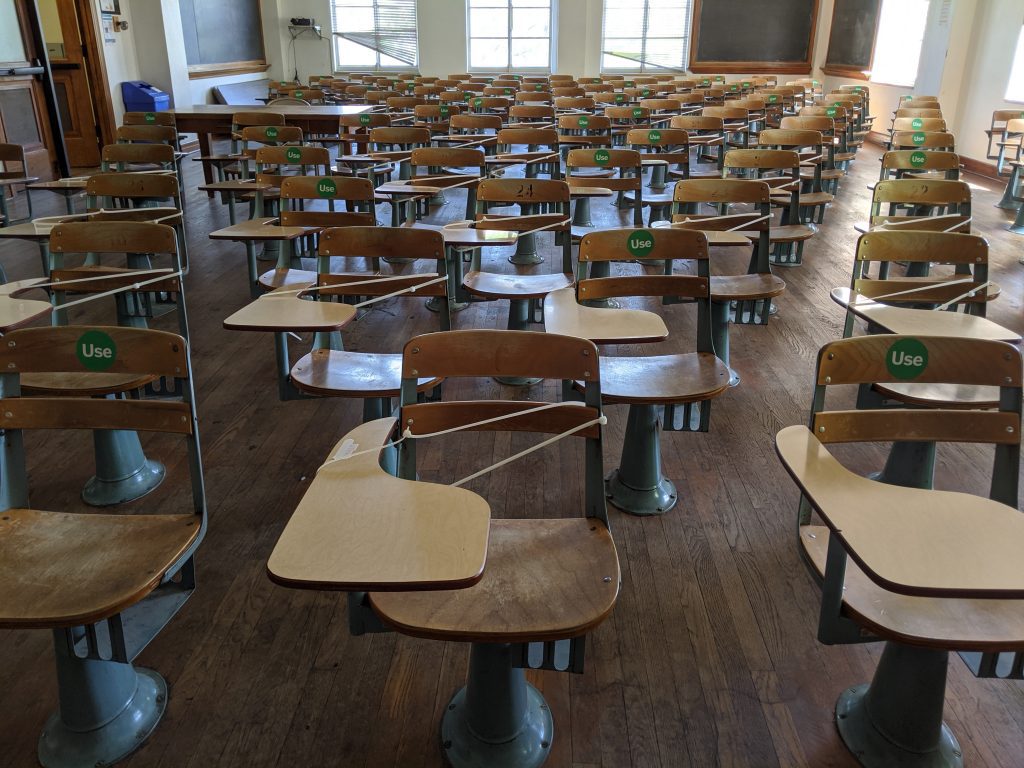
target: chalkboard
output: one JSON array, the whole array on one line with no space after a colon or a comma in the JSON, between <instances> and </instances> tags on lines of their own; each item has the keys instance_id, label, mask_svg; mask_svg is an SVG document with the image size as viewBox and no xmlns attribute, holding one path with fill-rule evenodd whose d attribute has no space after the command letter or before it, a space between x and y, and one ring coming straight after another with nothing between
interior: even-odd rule
<instances>
[{"instance_id":1,"label":"chalkboard","mask_svg":"<svg viewBox=\"0 0 1024 768\"><path fill-rule=\"evenodd\" d=\"M265 65L266 61L260 10L260 0L180 0L179 5L181 15L187 61L190 72L221 74L232 70L231 65L259 63Z\"/></svg>"},{"instance_id":2,"label":"chalkboard","mask_svg":"<svg viewBox=\"0 0 1024 768\"><path fill-rule=\"evenodd\" d=\"M819 0L772 0L768 2L751 3L747 0L695 0L690 69L695 72L735 72L752 73L761 71L787 73L809 73L810 69Z\"/></svg>"},{"instance_id":3,"label":"chalkboard","mask_svg":"<svg viewBox=\"0 0 1024 768\"><path fill-rule=\"evenodd\" d=\"M828 51L824 69L827 74L850 75L858 75L862 72L871 68L875 36L880 9L880 0L835 0L831 25Z\"/></svg>"}]
</instances>

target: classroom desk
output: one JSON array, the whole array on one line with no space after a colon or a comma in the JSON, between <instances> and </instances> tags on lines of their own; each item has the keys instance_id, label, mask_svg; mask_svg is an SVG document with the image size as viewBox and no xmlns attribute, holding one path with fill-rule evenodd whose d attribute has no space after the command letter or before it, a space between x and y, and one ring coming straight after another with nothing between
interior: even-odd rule
<instances>
[{"instance_id":1,"label":"classroom desk","mask_svg":"<svg viewBox=\"0 0 1024 768\"><path fill-rule=\"evenodd\" d=\"M283 115L287 124L301 127L305 133L337 134L339 129L339 119L342 115L359 114L370 111L373 107L368 104L354 105L321 106L287 105L262 106L254 105L193 105L186 108L170 110L175 116L177 130L182 133L196 133L200 144L200 154L204 156L212 155L212 136L230 136L233 114L240 112L265 112ZM204 175L207 183L213 182L212 168L204 163Z\"/></svg>"},{"instance_id":2,"label":"classroom desk","mask_svg":"<svg viewBox=\"0 0 1024 768\"><path fill-rule=\"evenodd\" d=\"M19 298L19 294L33 289L38 284L46 281L42 278L32 278L25 280L9 283L0 286L0 333L5 333L29 324L34 320L50 313L52 308L49 301L25 299Z\"/></svg>"}]
</instances>

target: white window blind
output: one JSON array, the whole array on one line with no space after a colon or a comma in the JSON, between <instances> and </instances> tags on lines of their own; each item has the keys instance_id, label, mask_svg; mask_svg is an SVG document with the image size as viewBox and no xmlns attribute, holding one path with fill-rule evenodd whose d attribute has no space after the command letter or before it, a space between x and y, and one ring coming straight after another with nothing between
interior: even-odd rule
<instances>
[{"instance_id":1,"label":"white window blind","mask_svg":"<svg viewBox=\"0 0 1024 768\"><path fill-rule=\"evenodd\" d=\"M870 80L875 82L906 87L913 87L917 78L929 7L929 0L882 0Z\"/></svg>"},{"instance_id":2,"label":"white window blind","mask_svg":"<svg viewBox=\"0 0 1024 768\"><path fill-rule=\"evenodd\" d=\"M1007 101L1024 102L1024 27L1022 27L1019 35L1005 98Z\"/></svg>"},{"instance_id":3,"label":"white window blind","mask_svg":"<svg viewBox=\"0 0 1024 768\"><path fill-rule=\"evenodd\" d=\"M688 61L692 7L692 0L604 0L601 71L682 71L686 69Z\"/></svg>"},{"instance_id":4,"label":"white window blind","mask_svg":"<svg viewBox=\"0 0 1024 768\"><path fill-rule=\"evenodd\" d=\"M552 0L468 0L469 48L469 67L475 70L550 70L552 57L551 34Z\"/></svg>"},{"instance_id":5,"label":"white window blind","mask_svg":"<svg viewBox=\"0 0 1024 768\"><path fill-rule=\"evenodd\" d=\"M378 69L397 68L418 67L416 0L332 0L332 22L335 64L335 69L370 68Z\"/></svg>"}]
</instances>

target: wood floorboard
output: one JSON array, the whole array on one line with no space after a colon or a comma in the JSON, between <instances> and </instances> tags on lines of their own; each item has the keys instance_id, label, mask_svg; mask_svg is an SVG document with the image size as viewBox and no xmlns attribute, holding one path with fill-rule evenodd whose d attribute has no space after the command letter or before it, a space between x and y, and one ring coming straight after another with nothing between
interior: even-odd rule
<instances>
[{"instance_id":1,"label":"wood floorboard","mask_svg":"<svg viewBox=\"0 0 1024 768\"><path fill-rule=\"evenodd\" d=\"M620 599L612 616L589 637L584 674L527 673L547 698L556 722L551 768L673 768L713 766L849 768L855 764L834 731L832 707L842 689L870 679L881 648L877 645L827 647L816 642L819 591L799 557L795 529L798 494L775 456L772 438L781 427L806 422L816 350L841 335L843 317L827 291L848 281L856 239L852 224L865 219L880 152L869 144L859 156L799 268L777 270L788 285L768 326L732 326L732 362L743 380L713 403L709 434L662 433L663 468L679 489L679 504L663 517L637 518L609 510L624 575ZM138 661L161 672L172 684L167 715L152 738L124 766L154 768L306 766L436 768L444 765L438 730L445 708L466 675L468 646L387 635L349 636L344 594L287 591L268 582L264 566L276 539L330 447L361 419L361 404L352 400L278 401L272 336L225 331L222 320L249 300L241 245L208 240L207 233L228 223L226 209L197 191L201 169L187 162L189 244L193 268L186 281L196 386L210 513L210 532L197 557L198 589L192 599ZM950 663L946 713L971 767L1018 768L1023 765L1024 687L1018 682L975 679L955 656ZM4 632L4 661L0 666L0 768L34 766L37 736L56 702L50 632ZM583 503L579 442L568 440L469 484L489 499L495 517L559 516ZM991 274L1003 293L988 309L993 321L1024 332L1024 241L1005 230L1012 214L993 207L1001 192L991 180L972 176L974 230L989 239ZM93 465L89 436L44 435L28 440L34 506L83 509L76 496ZM450 482L531 444L532 437L472 432L419 448L422 479ZM438 319L417 299L393 299L364 314L344 334L347 349L398 352L409 337L438 329ZM937 485L985 493L990 453L974 445L939 452ZM695 321L692 307L630 302L663 312L673 333L657 352L692 350ZM2 240L0 258L11 280L37 276L40 263L35 245ZM553 397L555 383L516 393L491 381L447 383L447 395ZM476 303L453 319L455 328L504 328L507 304ZM618 466L627 407L607 408L605 469ZM128 510L170 511L188 496L171 482ZM885 456L877 447L857 447L842 454L859 472L877 468ZM593 202L594 221L603 227L628 226L628 216L605 201ZM719 248L712 255L713 270L745 267L747 254ZM452 192L433 218L463 218L464 193ZM492 247L483 254L486 269L514 272L505 251ZM93 304L75 314L81 322L110 322L110 308ZM545 272L558 270L558 254L548 235L539 237ZM62 212L62 201L39 194L34 201L40 216ZM608 347L608 354L654 354L651 346ZM171 480L181 480L186 468L180 458L168 458ZM170 442L145 438L148 453L163 453ZM157 328L176 329L173 314L154 321ZM309 343L290 341L293 362ZM629 274L638 268L624 263L613 268Z\"/></svg>"}]
</instances>

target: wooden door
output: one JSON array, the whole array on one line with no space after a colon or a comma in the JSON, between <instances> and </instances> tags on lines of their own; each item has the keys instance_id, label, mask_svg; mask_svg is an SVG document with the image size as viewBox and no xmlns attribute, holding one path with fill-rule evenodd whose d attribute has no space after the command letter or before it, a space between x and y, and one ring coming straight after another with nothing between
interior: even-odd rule
<instances>
[{"instance_id":1,"label":"wooden door","mask_svg":"<svg viewBox=\"0 0 1024 768\"><path fill-rule=\"evenodd\" d=\"M40 0L40 10L45 5L55 9L56 15L48 15L43 11L44 30L64 137L70 164L75 167L99 166L101 142L98 121L95 116L86 63L87 52L84 47L74 0Z\"/></svg>"}]
</instances>

